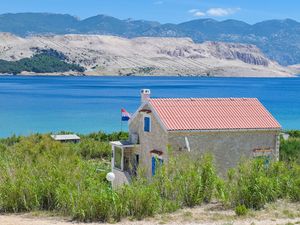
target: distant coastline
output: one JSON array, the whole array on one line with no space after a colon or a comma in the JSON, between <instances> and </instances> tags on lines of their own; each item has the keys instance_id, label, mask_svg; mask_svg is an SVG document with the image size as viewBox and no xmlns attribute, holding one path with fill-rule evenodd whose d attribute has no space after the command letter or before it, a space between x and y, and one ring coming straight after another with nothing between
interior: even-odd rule
<instances>
[{"instance_id":1,"label":"distant coastline","mask_svg":"<svg viewBox=\"0 0 300 225\"><path fill-rule=\"evenodd\" d=\"M225 77L232 78L292 78L290 79L295 78L300 76L300 74L298 74L287 76L265 76L261 75L247 76L233 76L235 75L230 76L214 75L215 76L195 75L145 75L135 75L137 74L131 75L125 75L127 74L121 75L116 75L112 74L106 75L92 74L94 75L88 74L66 73L30 73L24 72L26 73L18 74L0 74L0 77L9 76L38 77L66 77L193 77L206 78L204 77L210 78L208 77L215 78L227 78Z\"/></svg>"},{"instance_id":2,"label":"distant coastline","mask_svg":"<svg viewBox=\"0 0 300 225\"><path fill-rule=\"evenodd\" d=\"M254 74L250 76L238 75L225 75L227 76L219 75L215 75L211 76L205 75L199 75L187 74L183 75L179 74L173 74L167 75L163 74L159 75L159 74L152 75L142 74L144 75L134 74L109 74L87 73L88 74L83 73L79 73L71 71L62 73L57 72L55 73L39 73L27 72L25 71L19 74L6 74L0 73L0 77L9 76L14 76L35 77L67 77L189 77L210 78L208 77L215 78L227 78L225 77L232 78L295 78L300 76L300 73L297 73L286 76L275 76L269 75L265 76L262 74Z\"/></svg>"}]
</instances>

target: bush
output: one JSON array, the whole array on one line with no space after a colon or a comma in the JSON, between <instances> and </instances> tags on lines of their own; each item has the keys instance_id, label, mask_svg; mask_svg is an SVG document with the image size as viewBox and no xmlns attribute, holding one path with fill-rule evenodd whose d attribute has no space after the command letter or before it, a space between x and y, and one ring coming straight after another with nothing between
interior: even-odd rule
<instances>
[{"instance_id":1,"label":"bush","mask_svg":"<svg viewBox=\"0 0 300 225\"><path fill-rule=\"evenodd\" d=\"M74 148L83 158L88 159L94 159L98 158L99 159L103 158L106 159L110 159L111 155L111 147L108 142L102 142L96 141L92 139L88 138L82 138L80 142L81 143L75 144L73 146Z\"/></svg>"},{"instance_id":2,"label":"bush","mask_svg":"<svg viewBox=\"0 0 300 225\"><path fill-rule=\"evenodd\" d=\"M235 207L235 212L237 216L243 216L247 214L248 210L245 205L239 205Z\"/></svg>"},{"instance_id":3,"label":"bush","mask_svg":"<svg viewBox=\"0 0 300 225\"><path fill-rule=\"evenodd\" d=\"M19 142L21 138L22 137L14 135L12 136L4 139L0 139L0 143L5 144L3 145L11 146Z\"/></svg>"},{"instance_id":4,"label":"bush","mask_svg":"<svg viewBox=\"0 0 300 225\"><path fill-rule=\"evenodd\" d=\"M196 154L188 153L189 154L183 153L173 156L170 152L170 156L167 164L164 164L160 171L154 176L153 181L163 199L162 203L163 211L168 211L172 209L175 209L186 206L191 207L202 204L204 202L210 202L213 196L216 192L217 176L214 168L212 155L207 155L201 156Z\"/></svg>"},{"instance_id":5,"label":"bush","mask_svg":"<svg viewBox=\"0 0 300 225\"><path fill-rule=\"evenodd\" d=\"M300 138L300 130L291 130L287 132L290 136L291 137L296 138Z\"/></svg>"},{"instance_id":6,"label":"bush","mask_svg":"<svg viewBox=\"0 0 300 225\"><path fill-rule=\"evenodd\" d=\"M100 132L88 134L89 135L81 135L81 136L86 138L95 140L96 141L106 142L111 141L123 140L127 140L128 138L128 133L126 132L114 132L110 134L106 134L106 133L100 131Z\"/></svg>"},{"instance_id":7,"label":"bush","mask_svg":"<svg viewBox=\"0 0 300 225\"><path fill-rule=\"evenodd\" d=\"M230 197L232 205L236 206L240 205L244 205L248 208L257 209L263 208L266 203L274 201L278 198L279 187L278 182L275 182L272 178L267 175L268 169L265 165L263 160L252 160L254 161L245 162L241 163L238 168L234 175L229 179L228 184L230 193Z\"/></svg>"},{"instance_id":8,"label":"bush","mask_svg":"<svg viewBox=\"0 0 300 225\"><path fill-rule=\"evenodd\" d=\"M125 186L119 193L122 200L123 207L127 216L130 216L137 219L141 219L149 216L153 216L156 212L160 212L161 197L154 184L150 184L146 185L143 181L138 180L127 186Z\"/></svg>"},{"instance_id":9,"label":"bush","mask_svg":"<svg viewBox=\"0 0 300 225\"><path fill-rule=\"evenodd\" d=\"M289 171L285 177L284 183L284 187L282 190L283 193L286 193L286 197L295 202L299 202L300 200L300 165L296 163L292 163L294 164L289 165Z\"/></svg>"},{"instance_id":10,"label":"bush","mask_svg":"<svg viewBox=\"0 0 300 225\"><path fill-rule=\"evenodd\" d=\"M258 210L264 207L266 203L272 202L278 199L286 198L295 201L300 201L300 165L296 163L278 162L274 162L267 166L265 165L264 160L251 160L246 162L241 163L237 169L233 171L230 171L226 185L226 191L225 195L228 195L231 205L235 207L241 205L245 205L246 207Z\"/></svg>"},{"instance_id":11,"label":"bush","mask_svg":"<svg viewBox=\"0 0 300 225\"><path fill-rule=\"evenodd\" d=\"M300 165L300 138L294 138L292 137L287 140L285 140L281 139L280 154L280 160L290 162L295 161L299 163Z\"/></svg>"},{"instance_id":12,"label":"bush","mask_svg":"<svg viewBox=\"0 0 300 225\"><path fill-rule=\"evenodd\" d=\"M71 215L73 219L86 222L93 221L115 221L120 220L121 216L125 216L122 210L122 204L121 200L119 196L116 192L112 191L105 182L99 182L99 180L93 180L84 178L86 179L82 181L78 181L78 185L71 185L61 184L57 189L57 208L63 212L67 215Z\"/></svg>"}]
</instances>

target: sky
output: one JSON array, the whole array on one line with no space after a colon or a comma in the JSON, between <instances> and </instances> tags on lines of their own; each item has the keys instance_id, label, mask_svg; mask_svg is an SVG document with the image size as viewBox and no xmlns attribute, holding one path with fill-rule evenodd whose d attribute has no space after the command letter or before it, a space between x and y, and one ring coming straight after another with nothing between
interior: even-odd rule
<instances>
[{"instance_id":1,"label":"sky","mask_svg":"<svg viewBox=\"0 0 300 225\"><path fill-rule=\"evenodd\" d=\"M300 21L300 0L0 0L0 13L39 12L60 13L64 13L76 16L82 19L92 16L103 14L123 19L141 19L145 20L158 21L162 23L178 23L190 20L202 18L213 18L218 20L235 19L241 20L251 24L265 20L274 19L282 19L291 18Z\"/></svg>"}]
</instances>

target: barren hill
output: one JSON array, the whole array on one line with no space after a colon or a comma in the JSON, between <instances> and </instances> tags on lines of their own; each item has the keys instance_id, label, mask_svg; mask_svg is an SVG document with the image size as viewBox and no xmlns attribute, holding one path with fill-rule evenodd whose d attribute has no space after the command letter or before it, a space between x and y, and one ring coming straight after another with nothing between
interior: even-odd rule
<instances>
[{"instance_id":1,"label":"barren hill","mask_svg":"<svg viewBox=\"0 0 300 225\"><path fill-rule=\"evenodd\" d=\"M171 23L164 24L154 21L127 19L120 19L106 15L98 15L83 19L66 14L40 13L32 13L21 13L11 14L13 13L0 14L0 32L6 32L23 37L35 35L89 34L118 36L126 38L147 37L188 37L197 43L201 43L205 41L215 41L254 44L269 58L276 61L280 64L286 66L300 63L300 23L294 20L289 19L279 20L269 20L251 24L242 21L230 19L222 21L218 21L210 18L197 19L177 24Z\"/></svg>"},{"instance_id":2,"label":"barren hill","mask_svg":"<svg viewBox=\"0 0 300 225\"><path fill-rule=\"evenodd\" d=\"M262 77L273 76L291 76L294 70L281 66L277 63L268 59L257 47L250 45L233 43L211 42L206 42L199 44L194 43L190 38L139 38L129 39L112 36L92 35L72 35L50 36L36 36L24 38L18 37L4 32L0 36L0 59L12 61L30 57L42 50L46 50L50 49L60 52L66 56L66 61L78 64L86 68L85 74L90 75L192 75L215 76L258 76Z\"/></svg>"}]
</instances>

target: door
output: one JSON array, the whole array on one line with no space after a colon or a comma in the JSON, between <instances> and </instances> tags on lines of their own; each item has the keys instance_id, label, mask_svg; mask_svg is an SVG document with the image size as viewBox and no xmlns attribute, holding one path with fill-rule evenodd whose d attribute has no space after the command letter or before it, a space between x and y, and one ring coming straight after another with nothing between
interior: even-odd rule
<instances>
[{"instance_id":1,"label":"door","mask_svg":"<svg viewBox=\"0 0 300 225\"><path fill-rule=\"evenodd\" d=\"M152 156L152 176L154 176L156 172L156 171L163 163L163 159L161 159L156 156Z\"/></svg>"},{"instance_id":2,"label":"door","mask_svg":"<svg viewBox=\"0 0 300 225\"><path fill-rule=\"evenodd\" d=\"M133 173L136 177L137 174L137 170L139 165L139 154L135 154L135 157L133 169Z\"/></svg>"}]
</instances>

